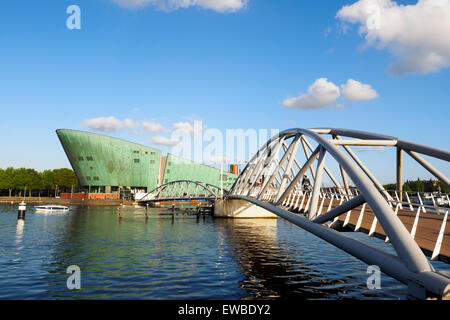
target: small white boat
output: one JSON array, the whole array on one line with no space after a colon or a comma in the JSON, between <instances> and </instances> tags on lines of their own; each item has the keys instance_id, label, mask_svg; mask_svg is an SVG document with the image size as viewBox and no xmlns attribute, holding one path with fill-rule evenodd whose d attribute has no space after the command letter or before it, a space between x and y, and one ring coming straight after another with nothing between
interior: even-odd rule
<instances>
[{"instance_id":1,"label":"small white boat","mask_svg":"<svg viewBox=\"0 0 450 320\"><path fill-rule=\"evenodd\" d=\"M68 212L69 210L70 209L66 206L54 205L43 205L41 206L35 206L35 211L38 212Z\"/></svg>"}]
</instances>

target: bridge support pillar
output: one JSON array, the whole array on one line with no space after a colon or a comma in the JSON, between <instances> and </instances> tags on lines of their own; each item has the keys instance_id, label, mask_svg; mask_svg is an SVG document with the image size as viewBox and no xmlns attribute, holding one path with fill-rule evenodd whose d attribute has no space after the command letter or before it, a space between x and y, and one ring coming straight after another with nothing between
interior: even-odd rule
<instances>
[{"instance_id":1,"label":"bridge support pillar","mask_svg":"<svg viewBox=\"0 0 450 320\"><path fill-rule=\"evenodd\" d=\"M238 199L219 199L215 201L214 210L214 217L235 218L277 218L277 216L269 211L264 209L249 202L244 200Z\"/></svg>"}]
</instances>

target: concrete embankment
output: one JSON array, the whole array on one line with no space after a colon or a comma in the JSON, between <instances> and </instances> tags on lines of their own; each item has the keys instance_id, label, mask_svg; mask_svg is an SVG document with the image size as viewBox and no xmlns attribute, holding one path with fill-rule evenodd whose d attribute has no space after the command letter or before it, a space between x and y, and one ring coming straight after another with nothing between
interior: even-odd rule
<instances>
[{"instance_id":1,"label":"concrete embankment","mask_svg":"<svg viewBox=\"0 0 450 320\"><path fill-rule=\"evenodd\" d=\"M26 203L39 204L49 204L68 205L91 206L110 206L129 205L133 204L133 201L125 201L121 199L67 199L48 197L0 197L0 203L17 204L23 201Z\"/></svg>"}]
</instances>

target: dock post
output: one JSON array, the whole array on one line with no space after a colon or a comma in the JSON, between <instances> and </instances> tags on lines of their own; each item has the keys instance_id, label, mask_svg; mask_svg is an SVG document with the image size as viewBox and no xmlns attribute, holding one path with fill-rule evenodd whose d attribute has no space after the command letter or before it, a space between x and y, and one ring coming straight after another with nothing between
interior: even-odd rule
<instances>
[{"instance_id":1,"label":"dock post","mask_svg":"<svg viewBox=\"0 0 450 320\"><path fill-rule=\"evenodd\" d=\"M18 211L18 218L16 219L21 220L25 220L26 207L26 203L23 201L19 204Z\"/></svg>"}]
</instances>

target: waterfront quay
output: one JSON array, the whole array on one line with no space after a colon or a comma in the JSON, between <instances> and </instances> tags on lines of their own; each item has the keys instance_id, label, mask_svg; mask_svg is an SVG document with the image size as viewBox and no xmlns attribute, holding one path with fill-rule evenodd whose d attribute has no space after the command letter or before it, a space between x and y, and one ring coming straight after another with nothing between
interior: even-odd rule
<instances>
[{"instance_id":1,"label":"waterfront quay","mask_svg":"<svg viewBox=\"0 0 450 320\"><path fill-rule=\"evenodd\" d=\"M49 197L0 197L0 203L11 204L17 204L23 202L33 204L49 204L66 205L89 206L109 206L130 205L134 203L134 201L128 201L120 199L72 199Z\"/></svg>"}]
</instances>

